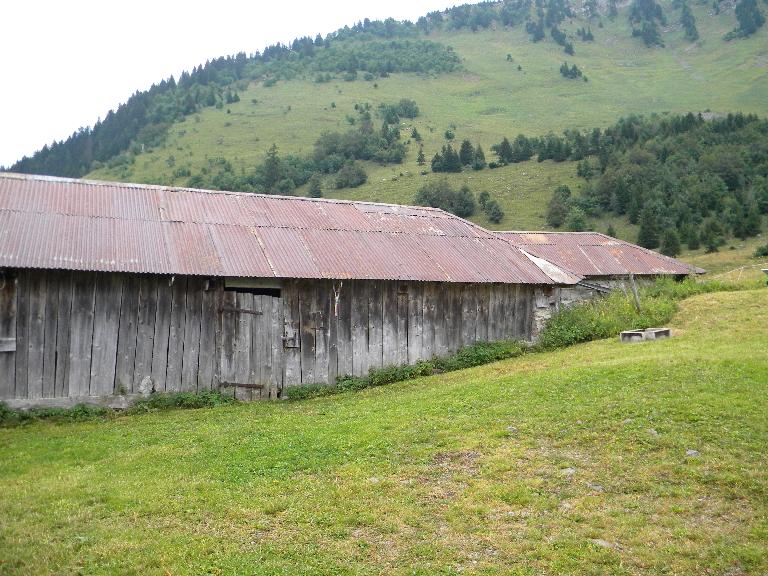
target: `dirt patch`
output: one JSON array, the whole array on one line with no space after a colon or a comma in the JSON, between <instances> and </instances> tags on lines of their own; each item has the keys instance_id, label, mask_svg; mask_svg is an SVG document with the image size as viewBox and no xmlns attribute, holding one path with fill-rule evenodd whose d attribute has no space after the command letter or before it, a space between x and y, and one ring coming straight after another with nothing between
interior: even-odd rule
<instances>
[{"instance_id":1,"label":"dirt patch","mask_svg":"<svg viewBox=\"0 0 768 576\"><path fill-rule=\"evenodd\" d=\"M454 473L459 472L463 472L472 475L476 475L478 468L477 463L480 457L480 453L476 451L468 450L464 451L454 451L438 452L432 459L433 464L446 472Z\"/></svg>"}]
</instances>

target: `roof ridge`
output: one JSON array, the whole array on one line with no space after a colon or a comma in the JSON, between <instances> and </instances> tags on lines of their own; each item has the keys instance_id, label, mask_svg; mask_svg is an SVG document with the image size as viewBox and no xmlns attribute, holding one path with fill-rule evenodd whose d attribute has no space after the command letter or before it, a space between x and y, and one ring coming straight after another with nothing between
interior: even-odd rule
<instances>
[{"instance_id":1,"label":"roof ridge","mask_svg":"<svg viewBox=\"0 0 768 576\"><path fill-rule=\"evenodd\" d=\"M543 230L533 231L527 230L523 231L515 230L505 230L501 231L494 231L495 233L500 234L561 234L565 235L584 234L596 234L605 237L619 240L618 239L607 235L603 233L595 231L555 231Z\"/></svg>"},{"instance_id":2,"label":"roof ridge","mask_svg":"<svg viewBox=\"0 0 768 576\"><path fill-rule=\"evenodd\" d=\"M310 230L364 233L379 233L397 235L438 236L477 238L478 236L468 235L464 236L460 235L413 232L406 232L399 230L367 229L361 228L326 227L298 225L272 224L257 223L253 224L247 224L224 222L157 220L140 218L130 219L117 216L89 215L76 214L60 212L30 211L11 209L0 207L0 213L6 212L24 214L43 214L60 216L70 218L82 218L90 220L125 221L156 223L169 223L192 224L211 226L225 226L250 229L256 228L298 230ZM489 234L485 239L494 239L493 235Z\"/></svg>"},{"instance_id":3,"label":"roof ridge","mask_svg":"<svg viewBox=\"0 0 768 576\"><path fill-rule=\"evenodd\" d=\"M292 200L321 203L381 206L396 208L409 208L442 213L452 218L461 219L457 216L440 208L425 206L356 200L350 200L330 198L313 198L302 196L296 196L224 190L214 190L190 187L172 186L152 184L78 178L10 172L0 172L0 178L6 178L31 181L54 182L96 186L109 186L149 190L158 190L174 192L188 192L217 195L225 195L249 197L256 197L281 200Z\"/></svg>"}]
</instances>

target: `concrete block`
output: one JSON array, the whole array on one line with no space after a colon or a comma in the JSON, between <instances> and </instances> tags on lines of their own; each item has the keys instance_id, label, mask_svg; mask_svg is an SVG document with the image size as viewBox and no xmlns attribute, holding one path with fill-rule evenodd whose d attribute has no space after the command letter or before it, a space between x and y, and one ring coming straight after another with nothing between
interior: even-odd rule
<instances>
[{"instance_id":1,"label":"concrete block","mask_svg":"<svg viewBox=\"0 0 768 576\"><path fill-rule=\"evenodd\" d=\"M651 328L643 330L634 330L624 331L620 333L620 341L626 343L639 342L649 340L656 340L671 337L671 330L668 328Z\"/></svg>"}]
</instances>

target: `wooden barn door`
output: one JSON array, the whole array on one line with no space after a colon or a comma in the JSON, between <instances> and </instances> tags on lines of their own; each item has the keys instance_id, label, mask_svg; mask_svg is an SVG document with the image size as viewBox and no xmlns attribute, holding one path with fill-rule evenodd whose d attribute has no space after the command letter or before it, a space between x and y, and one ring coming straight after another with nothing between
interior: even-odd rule
<instances>
[{"instance_id":1,"label":"wooden barn door","mask_svg":"<svg viewBox=\"0 0 768 576\"><path fill-rule=\"evenodd\" d=\"M277 397L282 386L282 303L280 297L258 294L243 290L225 290L222 298L220 352L219 362L220 386L222 392L232 391L235 397L242 400Z\"/></svg>"}]
</instances>

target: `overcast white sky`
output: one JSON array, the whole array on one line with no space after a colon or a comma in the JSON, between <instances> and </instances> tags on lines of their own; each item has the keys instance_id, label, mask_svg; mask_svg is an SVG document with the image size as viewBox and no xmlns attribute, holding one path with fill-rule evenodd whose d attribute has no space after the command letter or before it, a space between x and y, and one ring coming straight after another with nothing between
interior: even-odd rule
<instances>
[{"instance_id":1,"label":"overcast white sky","mask_svg":"<svg viewBox=\"0 0 768 576\"><path fill-rule=\"evenodd\" d=\"M3 25L0 46L0 166L7 166L54 140L65 138L81 126L89 126L135 92L171 75L175 76L208 59L241 51L251 53L277 42L288 42L298 36L325 34L364 18L381 19L388 17L414 20L427 12L460 3L447 0L390 0L383 2L342 0L247 2L136 0L130 2L70 0L6 0L0 10Z\"/></svg>"}]
</instances>

